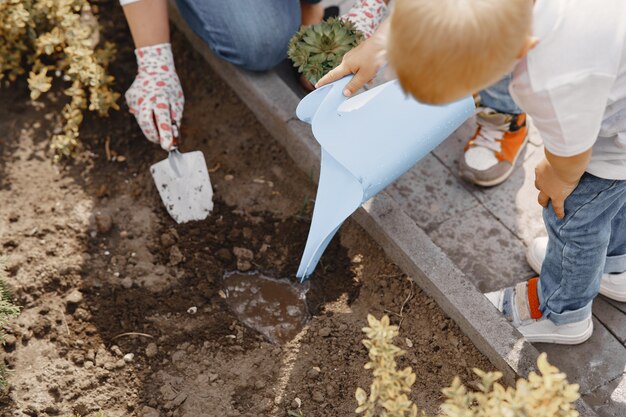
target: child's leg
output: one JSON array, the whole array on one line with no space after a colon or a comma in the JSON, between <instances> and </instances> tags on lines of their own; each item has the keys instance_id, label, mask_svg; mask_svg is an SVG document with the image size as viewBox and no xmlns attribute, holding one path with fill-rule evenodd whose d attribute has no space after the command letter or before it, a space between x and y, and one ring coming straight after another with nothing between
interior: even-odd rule
<instances>
[{"instance_id":1,"label":"child's leg","mask_svg":"<svg viewBox=\"0 0 626 417\"><path fill-rule=\"evenodd\" d=\"M626 272L626 205L624 205L618 214L614 218L611 227L611 237L608 248L606 263L604 271L605 273L614 274L620 274Z\"/></svg>"},{"instance_id":2,"label":"child's leg","mask_svg":"<svg viewBox=\"0 0 626 417\"><path fill-rule=\"evenodd\" d=\"M509 86L512 76L509 74L497 83L485 89L480 92L480 104L481 106L490 108L500 113L515 114L520 114L524 112L516 105L509 92Z\"/></svg>"},{"instance_id":3,"label":"child's leg","mask_svg":"<svg viewBox=\"0 0 626 417\"><path fill-rule=\"evenodd\" d=\"M538 292L541 309L545 316L557 325L577 322L591 316L591 302L598 292L603 271L605 267L607 252L611 239L612 221L621 213L626 202L626 181L617 181L602 179L585 173L576 189L565 202L566 217L562 220L558 220L551 206L544 210L544 220L548 231L549 241L546 256L541 271Z\"/></svg>"}]
</instances>

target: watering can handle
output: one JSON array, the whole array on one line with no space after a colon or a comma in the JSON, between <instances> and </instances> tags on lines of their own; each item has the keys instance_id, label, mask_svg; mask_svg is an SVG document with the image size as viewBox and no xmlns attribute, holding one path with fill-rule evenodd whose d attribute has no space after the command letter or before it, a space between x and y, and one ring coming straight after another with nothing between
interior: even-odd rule
<instances>
[{"instance_id":1,"label":"watering can handle","mask_svg":"<svg viewBox=\"0 0 626 417\"><path fill-rule=\"evenodd\" d=\"M343 95L343 91L345 87L353 77L353 75L349 75L339 80L324 86L308 94L299 104L296 111L298 118L304 122L311 123L314 116L322 105L326 109L336 109L349 98Z\"/></svg>"}]
</instances>

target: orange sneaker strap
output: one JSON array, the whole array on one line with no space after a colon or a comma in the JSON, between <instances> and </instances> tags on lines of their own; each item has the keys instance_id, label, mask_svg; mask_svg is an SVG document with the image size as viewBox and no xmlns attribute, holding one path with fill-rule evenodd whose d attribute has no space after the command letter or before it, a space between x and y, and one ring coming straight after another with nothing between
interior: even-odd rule
<instances>
[{"instance_id":1,"label":"orange sneaker strap","mask_svg":"<svg viewBox=\"0 0 626 417\"><path fill-rule=\"evenodd\" d=\"M529 305L531 318L536 320L542 317L542 313L540 309L540 304L538 294L538 286L539 278L535 277L528 281L528 290L527 288L528 296L528 303Z\"/></svg>"}]
</instances>

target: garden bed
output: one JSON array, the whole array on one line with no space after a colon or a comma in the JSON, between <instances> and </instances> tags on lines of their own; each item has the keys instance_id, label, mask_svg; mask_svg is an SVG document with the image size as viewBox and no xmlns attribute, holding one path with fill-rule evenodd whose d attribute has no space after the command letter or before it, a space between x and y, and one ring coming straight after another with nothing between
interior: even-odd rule
<instances>
[{"instance_id":1,"label":"garden bed","mask_svg":"<svg viewBox=\"0 0 626 417\"><path fill-rule=\"evenodd\" d=\"M251 267L273 277L293 277L307 234L315 188L228 87L209 70L178 33L174 33L174 48L187 102L183 128L183 150L203 150L215 188L216 206L213 216L202 222L176 226L162 207L147 168L166 155L144 139L131 116L121 111L106 120L87 117L81 134L85 147L79 159L71 165L54 165L47 151L48 139L61 105L53 98L36 106L29 104L25 81L0 90L0 107L8 109L0 120L0 232L0 253L8 256L9 284L23 313L9 328L5 355L11 388L2 403L2 415L95 415L101 409L104 416L285 416L300 403L305 416L349 416L356 407L354 390L368 385L367 352L360 342L367 313L390 315L394 323L401 323L401 344L408 352L399 366L412 366L418 377L411 397L430 414L435 414L442 397L439 391L457 375L469 382L475 379L470 368L491 366L439 307L393 264L359 226L349 220L327 251L310 283L307 301L312 318L298 337L283 346L275 345L237 321L223 296L222 276L238 267L235 247L252 251ZM130 36L117 9L106 26L105 38L117 41L120 55L112 67L120 92L130 85L135 68ZM125 162L107 161L108 152L124 156Z\"/></svg>"}]
</instances>

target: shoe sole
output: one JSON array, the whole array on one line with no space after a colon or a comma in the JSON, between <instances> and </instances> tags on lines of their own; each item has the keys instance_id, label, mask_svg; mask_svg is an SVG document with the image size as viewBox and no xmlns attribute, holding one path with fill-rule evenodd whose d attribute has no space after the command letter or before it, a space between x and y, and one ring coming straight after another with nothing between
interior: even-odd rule
<instances>
[{"instance_id":1,"label":"shoe sole","mask_svg":"<svg viewBox=\"0 0 626 417\"><path fill-rule=\"evenodd\" d=\"M602 286L601 282L599 293L606 297L618 302L622 302L622 303L626 302L626 293L622 292L618 292L608 288Z\"/></svg>"},{"instance_id":2,"label":"shoe sole","mask_svg":"<svg viewBox=\"0 0 626 417\"><path fill-rule=\"evenodd\" d=\"M487 181L475 180L471 178L464 176L462 172L459 173L461 177L470 182L476 185L483 187L492 187L500 184L507 180L511 175L516 167L516 163L523 151L529 140L528 132L523 143L520 148L520 152L516 156L510 168L501 176L495 179Z\"/></svg>"},{"instance_id":3,"label":"shoe sole","mask_svg":"<svg viewBox=\"0 0 626 417\"><path fill-rule=\"evenodd\" d=\"M593 333L593 320L590 318L589 323L583 332L577 335L565 335L545 334L529 335L525 335L525 337L529 342L534 343L546 343L566 345L575 345L583 343L591 337Z\"/></svg>"}]
</instances>

